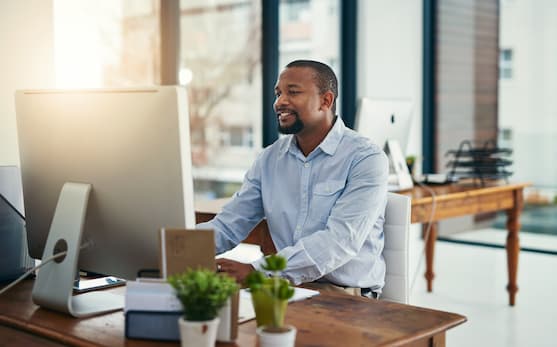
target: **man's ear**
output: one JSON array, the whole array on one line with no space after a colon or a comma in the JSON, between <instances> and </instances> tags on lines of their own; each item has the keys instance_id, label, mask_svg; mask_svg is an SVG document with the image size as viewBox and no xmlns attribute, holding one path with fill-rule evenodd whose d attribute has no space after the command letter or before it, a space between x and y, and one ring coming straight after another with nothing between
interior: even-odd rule
<instances>
[{"instance_id":1,"label":"man's ear","mask_svg":"<svg viewBox=\"0 0 557 347\"><path fill-rule=\"evenodd\" d=\"M334 101L334 96L333 92L329 91L327 91L322 95L322 99L321 108L331 109Z\"/></svg>"}]
</instances>

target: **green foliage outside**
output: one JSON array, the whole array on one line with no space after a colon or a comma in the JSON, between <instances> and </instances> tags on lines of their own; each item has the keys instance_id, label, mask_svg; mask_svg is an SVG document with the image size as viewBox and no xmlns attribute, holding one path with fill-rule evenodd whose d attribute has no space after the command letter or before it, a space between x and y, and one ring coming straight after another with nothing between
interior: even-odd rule
<instances>
[{"instance_id":1,"label":"green foliage outside","mask_svg":"<svg viewBox=\"0 0 557 347\"><path fill-rule=\"evenodd\" d=\"M225 274L203 269L195 270L190 269L181 274L174 275L169 277L168 281L175 290L178 298L181 302L184 309L184 319L191 321L204 321L211 320L217 317L219 311L225 304L228 298L238 291L239 287L233 278Z\"/></svg>"},{"instance_id":2,"label":"green foliage outside","mask_svg":"<svg viewBox=\"0 0 557 347\"><path fill-rule=\"evenodd\" d=\"M294 294L294 289L287 280L279 277L279 272L285 269L287 264L286 259L280 256L272 255L265 258L266 263L262 268L273 273L273 277L266 277L262 272L256 271L249 274L246 279L246 285L250 288L253 303L256 314L257 325L260 326L264 325L273 328L281 328L284 324L284 318L288 301Z\"/></svg>"}]
</instances>

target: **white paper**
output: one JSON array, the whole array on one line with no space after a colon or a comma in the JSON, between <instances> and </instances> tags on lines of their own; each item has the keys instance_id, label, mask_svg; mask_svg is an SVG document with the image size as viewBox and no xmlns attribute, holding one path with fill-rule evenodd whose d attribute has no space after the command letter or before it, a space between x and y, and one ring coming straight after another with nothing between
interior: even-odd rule
<instances>
[{"instance_id":1,"label":"white paper","mask_svg":"<svg viewBox=\"0 0 557 347\"><path fill-rule=\"evenodd\" d=\"M180 302L177 298L174 290L168 283L161 281L150 281L146 282L140 281L128 281L127 285L124 311L132 310L143 311L183 311L182 306Z\"/></svg>"}]
</instances>

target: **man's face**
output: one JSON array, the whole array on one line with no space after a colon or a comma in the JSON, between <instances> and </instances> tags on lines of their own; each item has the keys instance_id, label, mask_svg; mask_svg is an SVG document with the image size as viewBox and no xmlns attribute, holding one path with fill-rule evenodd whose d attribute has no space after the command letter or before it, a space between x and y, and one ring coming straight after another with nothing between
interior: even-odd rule
<instances>
[{"instance_id":1,"label":"man's face","mask_svg":"<svg viewBox=\"0 0 557 347\"><path fill-rule=\"evenodd\" d=\"M315 82L313 69L304 67L293 67L284 69L279 77L275 87L275 96L274 109L277 116L278 126L279 133L288 134L297 134L303 131L307 131L316 127L325 120L326 110L322 107L322 97Z\"/></svg>"}]
</instances>

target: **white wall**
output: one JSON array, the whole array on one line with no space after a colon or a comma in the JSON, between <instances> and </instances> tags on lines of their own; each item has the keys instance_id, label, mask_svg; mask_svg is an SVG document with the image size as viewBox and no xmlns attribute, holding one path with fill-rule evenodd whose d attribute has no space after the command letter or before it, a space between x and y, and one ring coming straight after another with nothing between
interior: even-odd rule
<instances>
[{"instance_id":1,"label":"white wall","mask_svg":"<svg viewBox=\"0 0 557 347\"><path fill-rule=\"evenodd\" d=\"M358 5L358 97L365 96L378 98L411 99L414 104L414 118L412 124L407 153L422 156L422 72L423 56L422 45L423 19L422 1L396 0L359 0ZM418 270L418 265L422 256L421 226L414 223L411 227L410 240L410 275L412 280L417 273L417 281L423 280L423 266ZM418 159L417 171L421 172L421 163Z\"/></svg>"},{"instance_id":2,"label":"white wall","mask_svg":"<svg viewBox=\"0 0 557 347\"><path fill-rule=\"evenodd\" d=\"M422 19L423 15L422 6L422 1L394 0L387 1L381 0L359 0L358 8L358 98L363 96L376 98L411 99L414 104L414 115L407 153L421 155L422 119L422 34L423 30Z\"/></svg>"},{"instance_id":3,"label":"white wall","mask_svg":"<svg viewBox=\"0 0 557 347\"><path fill-rule=\"evenodd\" d=\"M0 1L0 58L0 165L19 165L19 157L15 114L14 93L16 89L31 88L50 88L54 86L53 19L52 0L19 0L15 1Z\"/></svg>"}]
</instances>

